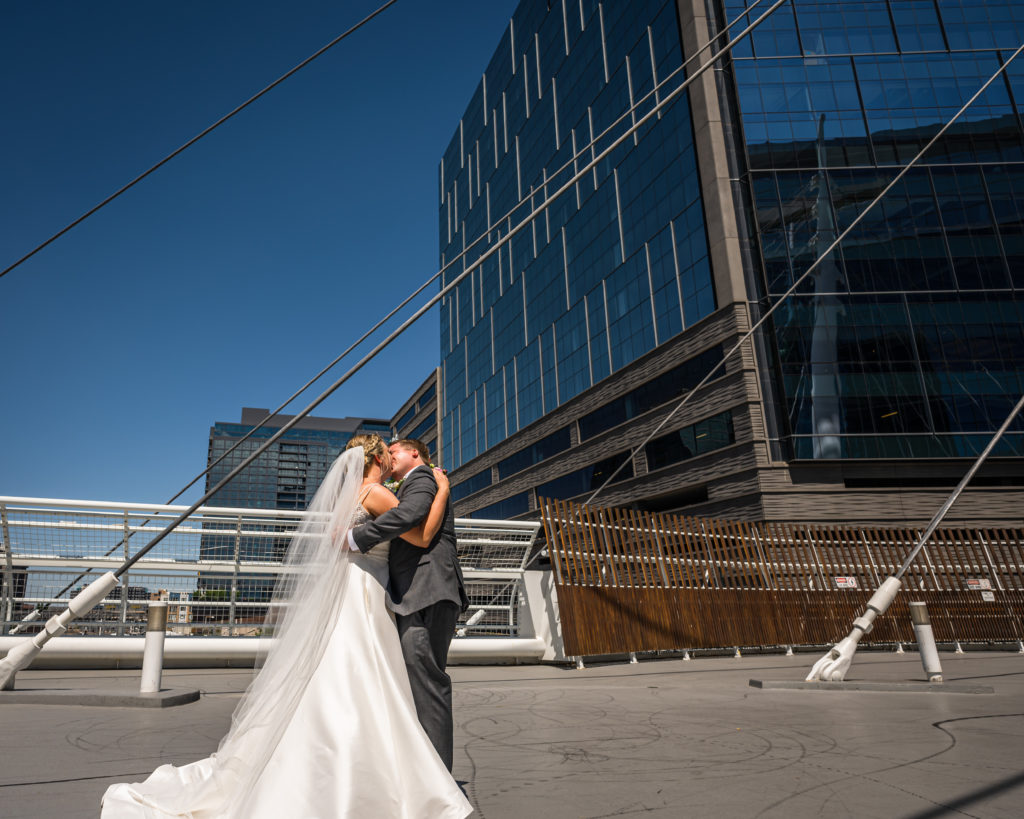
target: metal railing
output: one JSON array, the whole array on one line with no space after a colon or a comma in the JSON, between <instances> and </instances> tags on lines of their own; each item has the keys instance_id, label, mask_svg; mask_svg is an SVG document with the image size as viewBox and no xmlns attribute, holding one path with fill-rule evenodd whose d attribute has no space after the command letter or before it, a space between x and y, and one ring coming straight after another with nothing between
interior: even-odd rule
<instances>
[{"instance_id":1,"label":"metal railing","mask_svg":"<svg viewBox=\"0 0 1024 819\"><path fill-rule=\"evenodd\" d=\"M201 507L122 577L122 585L68 632L80 635L133 636L144 634L149 603L160 600L168 602L168 632L178 635L259 636L283 556L302 513L295 511ZM38 630L55 606L63 606L97 574L117 567L188 507L0 496L0 635L31 634ZM456 535L471 605L459 625L482 609L470 628L473 635L518 636L524 570L541 524L535 523L456 519Z\"/></svg>"}]
</instances>

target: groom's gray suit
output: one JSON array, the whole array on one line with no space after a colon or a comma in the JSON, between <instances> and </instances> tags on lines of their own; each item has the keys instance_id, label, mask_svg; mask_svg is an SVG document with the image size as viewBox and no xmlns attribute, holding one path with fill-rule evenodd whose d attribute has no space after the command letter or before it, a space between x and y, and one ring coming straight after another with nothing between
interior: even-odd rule
<instances>
[{"instance_id":1,"label":"groom's gray suit","mask_svg":"<svg viewBox=\"0 0 1024 819\"><path fill-rule=\"evenodd\" d=\"M363 553L384 540L390 540L388 605L396 613L398 630L419 720L449 770L453 759L453 726L451 681L446 672L447 652L454 633L459 613L469 605L458 560L452 509L448 501L442 527L426 549L418 547L401 540L400 535L417 526L427 515L437 491L437 484L429 467L420 465L407 473L398 491L399 504L374 520L352 529L352 540Z\"/></svg>"}]
</instances>

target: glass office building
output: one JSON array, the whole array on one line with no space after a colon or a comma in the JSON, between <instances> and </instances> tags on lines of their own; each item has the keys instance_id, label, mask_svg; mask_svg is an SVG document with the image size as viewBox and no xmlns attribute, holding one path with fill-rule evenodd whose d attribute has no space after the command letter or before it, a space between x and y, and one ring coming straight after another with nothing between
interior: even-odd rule
<instances>
[{"instance_id":1,"label":"glass office building","mask_svg":"<svg viewBox=\"0 0 1024 819\"><path fill-rule=\"evenodd\" d=\"M211 498L208 506L240 508L303 510L308 506L331 466L353 435L364 432L375 432L386 438L391 433L387 420L354 418L337 419L309 416L297 424ZM294 416L276 415L217 464L219 459L264 420L270 412L265 409L243 408L240 423L217 422L210 430L208 464L213 466L207 475L207 491L217 484ZM240 558L248 560L276 560L282 557L289 538L242 537L240 547ZM200 559L235 559L235 537L203 534L200 547ZM235 524L229 521L224 528L231 529Z\"/></svg>"},{"instance_id":2,"label":"glass office building","mask_svg":"<svg viewBox=\"0 0 1024 819\"><path fill-rule=\"evenodd\" d=\"M539 497L584 498L620 466L618 477L599 502L744 518L806 520L927 520L1024 391L1024 58L1011 66L831 254L824 251L1024 41L1024 3L947 0L788 0L745 41L580 179L497 253L488 249L681 81L671 74L737 18L731 37L771 4L749 0L611 2L522 0L440 162L440 246L447 282L483 255L487 256L442 304L441 434L459 514L535 515ZM1024 421L1019 418L958 508L966 521L1003 521L1023 500ZM737 340L821 256L822 260L755 338L640 451L629 455Z\"/></svg>"},{"instance_id":3,"label":"glass office building","mask_svg":"<svg viewBox=\"0 0 1024 819\"><path fill-rule=\"evenodd\" d=\"M440 368L436 368L416 389L400 408L391 420L392 440L406 438L416 439L425 445L434 463L444 463L444 457L439 449L438 396L438 387L440 379Z\"/></svg>"},{"instance_id":4,"label":"glass office building","mask_svg":"<svg viewBox=\"0 0 1024 819\"><path fill-rule=\"evenodd\" d=\"M930 458L978 454L1024 390L1024 65L1014 63L854 230L780 310L775 325L781 398L785 415L780 426L792 458ZM743 180L750 191L764 292L776 300L812 263L1024 41L1024 3L969 0L841 2L794 1L782 7L733 54L732 72L742 132ZM1018 424L996 452L1024 455L1024 426ZM743 0L726 0L722 21L743 12Z\"/></svg>"},{"instance_id":5,"label":"glass office building","mask_svg":"<svg viewBox=\"0 0 1024 819\"><path fill-rule=\"evenodd\" d=\"M211 498L209 506L301 510L306 508L325 477L330 466L356 433L376 433L387 439L392 432L388 419L332 418L308 416L287 432L228 484ZM295 416L275 415L264 427L252 432L270 414L266 409L243 408L240 423L217 422L210 430L208 465L213 464L249 433L253 434L210 470L207 476L207 492Z\"/></svg>"},{"instance_id":6,"label":"glass office building","mask_svg":"<svg viewBox=\"0 0 1024 819\"><path fill-rule=\"evenodd\" d=\"M712 312L715 307L689 110L682 104L671 107L587 174L538 219L480 265L442 304L441 345L445 413L442 422L443 449L449 466L458 467L519 431ZM598 137L604 148L633 123L624 113L682 62L675 5L671 0L646 0L627 3L521 3L488 65L440 164L440 241L442 266L483 236L446 274L446 283L480 257L593 156L591 150L578 154Z\"/></svg>"},{"instance_id":7,"label":"glass office building","mask_svg":"<svg viewBox=\"0 0 1024 819\"><path fill-rule=\"evenodd\" d=\"M308 417L291 429L210 499L208 506L239 508L303 510L308 506L332 464L355 434L373 432L387 439L392 428L386 419ZM207 483L207 491L217 484L295 416L275 414L263 428L254 430L270 414L268 409L242 408L240 423L217 422L210 430ZM222 527L231 534L220 535L205 533L200 538L200 560L233 561L237 558L249 561L281 561L291 537L242 536L235 538L236 519L228 518ZM236 589L231 589L232 576L214 572L200 572L195 600L226 602L231 596L240 601L266 601L276 581L274 575L238 575ZM198 606L192 610L195 621L218 622L228 613L226 607ZM239 610L239 617L260 623L264 614L263 609ZM250 521L245 526L250 530L277 531L274 525ZM243 441L220 462L214 463L250 432L252 436ZM208 517L204 525L207 530L219 528L217 523Z\"/></svg>"}]
</instances>

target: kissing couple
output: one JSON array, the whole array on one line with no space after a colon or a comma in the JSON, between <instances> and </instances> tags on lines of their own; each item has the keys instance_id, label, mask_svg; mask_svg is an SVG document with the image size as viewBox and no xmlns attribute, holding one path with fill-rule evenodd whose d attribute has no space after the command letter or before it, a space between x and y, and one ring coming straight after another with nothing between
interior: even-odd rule
<instances>
[{"instance_id":1,"label":"kissing couple","mask_svg":"<svg viewBox=\"0 0 1024 819\"><path fill-rule=\"evenodd\" d=\"M459 614L468 604L457 552L447 476L430 467L429 453L421 442L406 438L387 445L378 435L356 435L330 469L292 539L266 620L275 637L254 679L233 714L231 727L213 756L181 766L161 765L143 782L111 785L102 801L102 819L261 817L392 817L404 819L462 819L474 810L451 775L453 751L452 690L445 663ZM396 496L382 484L387 477L402 481Z\"/></svg>"}]
</instances>

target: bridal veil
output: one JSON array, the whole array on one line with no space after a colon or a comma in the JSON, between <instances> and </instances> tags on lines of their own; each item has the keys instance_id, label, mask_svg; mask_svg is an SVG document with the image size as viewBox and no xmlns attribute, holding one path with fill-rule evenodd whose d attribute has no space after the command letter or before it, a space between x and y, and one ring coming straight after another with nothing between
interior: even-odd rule
<instances>
[{"instance_id":1,"label":"bridal veil","mask_svg":"<svg viewBox=\"0 0 1024 819\"><path fill-rule=\"evenodd\" d=\"M357 505L358 492L363 478L363 448L355 447L343 453L332 466L293 535L267 615L265 633L270 632L274 639L260 663L261 667L233 714L231 727L218 748L215 780L220 793L232 796L232 802L245 798L251 784L259 777L293 715L307 685L322 658L341 608L346 587L345 574L353 568L341 543ZM227 815L235 815L237 805L229 803Z\"/></svg>"}]
</instances>

